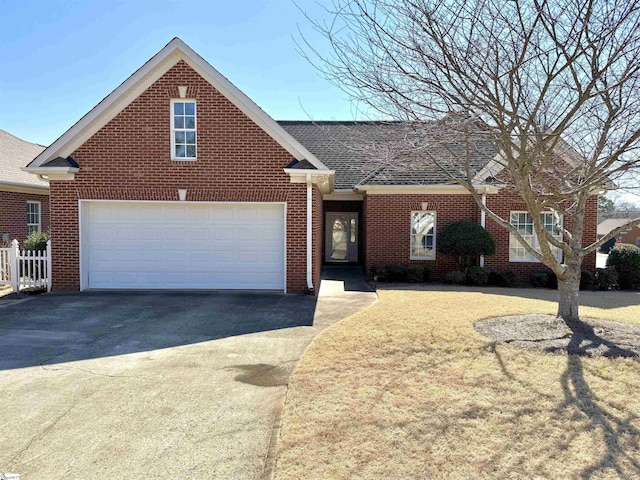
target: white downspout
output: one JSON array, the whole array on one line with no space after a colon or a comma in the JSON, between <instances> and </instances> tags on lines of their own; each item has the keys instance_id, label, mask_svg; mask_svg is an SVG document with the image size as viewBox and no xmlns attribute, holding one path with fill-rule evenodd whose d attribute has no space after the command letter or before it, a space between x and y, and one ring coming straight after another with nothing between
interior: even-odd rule
<instances>
[{"instance_id":1,"label":"white downspout","mask_svg":"<svg viewBox=\"0 0 640 480\"><path fill-rule=\"evenodd\" d=\"M307 186L307 270L307 286L310 293L314 291L313 281L312 248L312 216L313 198L311 174L306 174Z\"/></svg>"},{"instance_id":2,"label":"white downspout","mask_svg":"<svg viewBox=\"0 0 640 480\"><path fill-rule=\"evenodd\" d=\"M486 228L486 214L485 210L481 208L481 214L480 225L484 228ZM486 207L486 201L487 197L486 188L482 194L482 205ZM484 255L480 255L480 266L484 268Z\"/></svg>"}]
</instances>

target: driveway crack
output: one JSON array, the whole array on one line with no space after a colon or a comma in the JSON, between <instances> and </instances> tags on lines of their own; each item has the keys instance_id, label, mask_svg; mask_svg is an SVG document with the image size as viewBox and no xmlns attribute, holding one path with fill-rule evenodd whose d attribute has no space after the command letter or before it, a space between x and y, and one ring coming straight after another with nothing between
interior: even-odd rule
<instances>
[{"instance_id":1,"label":"driveway crack","mask_svg":"<svg viewBox=\"0 0 640 480\"><path fill-rule=\"evenodd\" d=\"M62 420L79 404L82 398L78 398L61 414L50 424L43 430L32 437L24 447L10 460L9 465L13 465L17 461L19 460L22 455L28 451L35 442L41 440Z\"/></svg>"}]
</instances>

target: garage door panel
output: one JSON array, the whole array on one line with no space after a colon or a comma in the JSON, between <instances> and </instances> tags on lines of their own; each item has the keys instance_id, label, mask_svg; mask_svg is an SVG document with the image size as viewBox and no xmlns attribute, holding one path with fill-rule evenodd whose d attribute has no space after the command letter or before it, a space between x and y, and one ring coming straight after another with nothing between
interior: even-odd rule
<instances>
[{"instance_id":1,"label":"garage door panel","mask_svg":"<svg viewBox=\"0 0 640 480\"><path fill-rule=\"evenodd\" d=\"M264 204L165 204L148 203L89 202L83 206L83 247L89 288L141 288L266 289L284 289L284 210L282 205Z\"/></svg>"}]
</instances>

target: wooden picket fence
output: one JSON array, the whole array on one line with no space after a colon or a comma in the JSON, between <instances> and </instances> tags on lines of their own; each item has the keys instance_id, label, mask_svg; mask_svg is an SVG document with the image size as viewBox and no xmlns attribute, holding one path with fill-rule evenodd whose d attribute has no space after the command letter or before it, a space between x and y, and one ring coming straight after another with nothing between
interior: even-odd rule
<instances>
[{"instance_id":1,"label":"wooden picket fence","mask_svg":"<svg viewBox=\"0 0 640 480\"><path fill-rule=\"evenodd\" d=\"M0 249L0 285L11 285L15 293L22 289L31 288L44 288L49 292L51 289L51 240L47 241L46 251L36 251L20 250L18 240L13 240L10 248L4 248Z\"/></svg>"}]
</instances>

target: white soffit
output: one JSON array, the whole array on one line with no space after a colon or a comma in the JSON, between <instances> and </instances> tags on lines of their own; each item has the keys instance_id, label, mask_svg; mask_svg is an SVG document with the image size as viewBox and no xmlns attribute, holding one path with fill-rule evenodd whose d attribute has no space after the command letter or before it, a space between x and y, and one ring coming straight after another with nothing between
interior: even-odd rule
<instances>
[{"instance_id":1,"label":"white soffit","mask_svg":"<svg viewBox=\"0 0 640 480\"><path fill-rule=\"evenodd\" d=\"M66 158L71 154L177 63L183 60L245 114L294 157L299 160L306 159L320 171L329 169L241 91L180 39L176 37L134 73L31 162L28 167L35 168L56 157Z\"/></svg>"}]
</instances>

